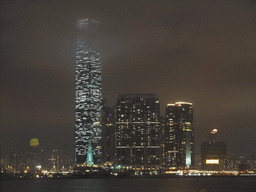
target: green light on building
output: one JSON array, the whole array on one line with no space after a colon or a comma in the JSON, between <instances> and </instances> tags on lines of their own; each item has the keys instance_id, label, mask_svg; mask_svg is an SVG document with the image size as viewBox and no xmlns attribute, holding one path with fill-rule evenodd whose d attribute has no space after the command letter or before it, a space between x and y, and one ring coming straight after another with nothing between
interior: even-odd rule
<instances>
[{"instance_id":1,"label":"green light on building","mask_svg":"<svg viewBox=\"0 0 256 192\"><path fill-rule=\"evenodd\" d=\"M94 162L93 164L93 158L92 147L91 142L90 140L88 147L87 155L87 159L86 162L88 166L93 166Z\"/></svg>"}]
</instances>

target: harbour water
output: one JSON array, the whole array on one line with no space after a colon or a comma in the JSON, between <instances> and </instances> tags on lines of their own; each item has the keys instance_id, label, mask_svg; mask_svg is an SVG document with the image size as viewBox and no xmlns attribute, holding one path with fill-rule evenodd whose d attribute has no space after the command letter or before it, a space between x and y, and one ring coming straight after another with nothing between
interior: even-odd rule
<instances>
[{"instance_id":1,"label":"harbour water","mask_svg":"<svg viewBox=\"0 0 256 192\"><path fill-rule=\"evenodd\" d=\"M1 181L1 191L6 192L26 192L30 191L35 192L156 192L166 192L164 191L173 192L241 192L256 192L256 177L242 177L220 178L215 178L207 177L203 178L189 177L182 177L180 178L164 178L160 179L148 178L140 178L136 179L132 178L128 179L73 179L71 180L67 179L45 180L41 179L27 180L5 180Z\"/></svg>"}]
</instances>

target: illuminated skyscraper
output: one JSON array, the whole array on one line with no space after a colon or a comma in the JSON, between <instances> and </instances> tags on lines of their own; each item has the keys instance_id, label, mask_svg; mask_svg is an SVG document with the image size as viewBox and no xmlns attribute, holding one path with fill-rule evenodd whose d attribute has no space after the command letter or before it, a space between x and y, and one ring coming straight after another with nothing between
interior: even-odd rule
<instances>
[{"instance_id":1,"label":"illuminated skyscraper","mask_svg":"<svg viewBox=\"0 0 256 192\"><path fill-rule=\"evenodd\" d=\"M116 119L115 123L116 129L115 136L116 158L116 164L135 166L139 167L143 166L148 167L157 167L160 163L161 152L160 147L160 138L161 130L159 117L160 115L160 106L159 101L156 95L152 94L123 94L118 96L117 100L116 111Z\"/></svg>"},{"instance_id":2,"label":"illuminated skyscraper","mask_svg":"<svg viewBox=\"0 0 256 192\"><path fill-rule=\"evenodd\" d=\"M84 19L78 21L78 27L80 34L77 39L76 62L75 100L76 120L75 124L76 128L75 133L75 145L76 163L82 163L86 162L87 154L89 147L89 143L91 143L91 148L93 156L94 163L100 162L101 156L101 137L102 130L101 123L102 98L101 77L101 58L97 44L97 43L89 34L95 27L98 22L94 20L90 19Z\"/></svg>"},{"instance_id":3,"label":"illuminated skyscraper","mask_svg":"<svg viewBox=\"0 0 256 192\"><path fill-rule=\"evenodd\" d=\"M166 125L164 133L164 149L163 158L167 166L174 167L191 167L194 163L194 135L193 116L193 112L192 103L182 102L177 102L174 104L168 104L166 110Z\"/></svg>"}]
</instances>

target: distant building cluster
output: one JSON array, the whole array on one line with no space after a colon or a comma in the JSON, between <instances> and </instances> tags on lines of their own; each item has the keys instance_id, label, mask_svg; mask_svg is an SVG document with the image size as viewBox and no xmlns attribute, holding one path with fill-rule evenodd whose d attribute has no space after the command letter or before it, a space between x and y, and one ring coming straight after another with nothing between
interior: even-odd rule
<instances>
[{"instance_id":1,"label":"distant building cluster","mask_svg":"<svg viewBox=\"0 0 256 192\"><path fill-rule=\"evenodd\" d=\"M122 94L118 96L115 109L111 109L103 104L101 84L101 59L99 49L96 42L89 38L79 37L77 41L76 62L76 72L75 117L76 121L75 140L76 145L75 150L75 159L77 164L90 164L106 162L111 162L129 167L129 169L145 167L153 168L158 171L162 165L166 167L191 167L194 163L194 137L193 110L192 103L182 102L177 102L174 104L168 104L166 112L166 118L160 118L160 104L156 94ZM92 19L83 19L78 21L78 29L82 32L89 31L99 23Z\"/></svg>"},{"instance_id":2,"label":"distant building cluster","mask_svg":"<svg viewBox=\"0 0 256 192\"><path fill-rule=\"evenodd\" d=\"M41 150L25 153L21 152L10 154L7 171L12 172L22 172L32 170L42 169L54 172L66 171L70 171L75 163L77 170L81 169L80 166L92 167L102 165L111 167L114 169L121 169L139 174L144 173L157 174L166 170L182 170L195 168L195 161L199 163L200 169L212 171L217 170L243 171L256 169L256 156L249 160L243 157L236 159L227 158L225 143L216 139L217 129L211 131L207 142L202 143L201 148L201 156L195 159L194 148L194 133L193 104L188 102L178 102L167 104L164 117L160 117L160 102L156 94L121 94L117 96L116 106L112 108L106 105L106 101L102 97L101 56L98 44L81 35L77 40L75 72L75 143L74 158L69 155L54 149L48 152ZM97 21L90 19L83 19L78 22L78 29L83 32L97 25Z\"/></svg>"},{"instance_id":3,"label":"distant building cluster","mask_svg":"<svg viewBox=\"0 0 256 192\"><path fill-rule=\"evenodd\" d=\"M194 163L194 136L193 113L192 103L182 102L178 102L174 104L168 104L166 112L166 118L160 118L160 104L156 94L122 94L118 96L115 109L111 109L103 103L101 85L101 59L99 51L93 42L87 40L79 37L77 42L76 65L76 101L75 99L76 121L75 139L76 145L75 154L76 163L81 164L89 164L88 157L92 152L94 163L110 162L126 166L130 169L145 167L151 168L158 171L162 165L166 167L191 167ZM86 30L97 21L89 20L81 20L80 29ZM90 145L93 151L88 153Z\"/></svg>"},{"instance_id":4,"label":"distant building cluster","mask_svg":"<svg viewBox=\"0 0 256 192\"><path fill-rule=\"evenodd\" d=\"M102 114L102 138L101 142L102 148L102 153L101 164L107 164L115 168L121 167L127 171L133 171L139 174L142 172L147 173L160 173L166 170L178 170L195 168L196 159L194 153L194 133L193 110L193 104L188 102L176 102L172 104L167 104L166 109L166 113L164 117L160 117L160 102L156 94L120 94L117 98L116 105L112 108L106 105L106 100L103 101ZM247 159L243 157L235 158L229 158L226 153L226 143L217 139L217 129L213 129L209 134L206 142L201 143L201 154L199 157L199 169L209 171L242 171L255 170L256 164L256 158L251 158ZM84 165L87 165L85 160Z\"/></svg>"},{"instance_id":5,"label":"distant building cluster","mask_svg":"<svg viewBox=\"0 0 256 192\"><path fill-rule=\"evenodd\" d=\"M130 170L138 169L139 170L146 169L153 170L157 172L164 167L167 169L171 167L175 169L182 168L191 168L194 164L194 136L193 113L193 107L192 103L182 102L177 102L173 104L168 104L166 110L166 118L160 117L160 103L156 94L120 94L117 98L116 106L112 109L103 103L102 114L102 138L101 143L102 154L101 162L125 166ZM83 163L87 164L85 154ZM78 164L82 162L77 161Z\"/></svg>"},{"instance_id":6,"label":"distant building cluster","mask_svg":"<svg viewBox=\"0 0 256 192\"><path fill-rule=\"evenodd\" d=\"M157 173L161 169L181 169L195 167L194 141L193 104L188 102L178 102L166 105L166 113L164 117L160 117L160 102L156 94L122 94L118 95L115 108L108 107L102 97L101 60L99 48L97 42L92 38L81 38L79 37L77 41L76 64L76 101L75 99L76 121L75 140L76 144L75 151L75 160L77 164L91 165L107 163L118 166L124 167L128 170L142 171L149 170ZM210 134L211 140L202 144L201 149L200 165L202 169L211 170L231 169L235 165L226 159L226 147L225 143L215 140L217 130L214 129ZM78 29L82 32L88 32L100 23L92 19L83 19L78 21Z\"/></svg>"},{"instance_id":7,"label":"distant building cluster","mask_svg":"<svg viewBox=\"0 0 256 192\"><path fill-rule=\"evenodd\" d=\"M163 168L180 168L184 167L191 168L194 162L194 137L193 114L193 110L192 103L182 102L177 102L174 104L169 104L166 111L167 113L165 118L160 117L160 104L159 100L155 94L122 94L118 96L116 105L111 114L109 108L103 112L107 115L103 115L106 119L103 127L106 133L105 143L105 160L127 167L130 169L140 169L144 168L157 171ZM112 154L108 154L111 150Z\"/></svg>"},{"instance_id":8,"label":"distant building cluster","mask_svg":"<svg viewBox=\"0 0 256 192\"><path fill-rule=\"evenodd\" d=\"M9 160L7 168L7 172L14 173L26 173L38 171L43 170L51 171L53 172L68 171L72 170L74 163L74 159L70 157L67 153L61 152L56 149L51 150L46 152L47 151L37 149L32 152L23 152L11 153L8 160Z\"/></svg>"}]
</instances>

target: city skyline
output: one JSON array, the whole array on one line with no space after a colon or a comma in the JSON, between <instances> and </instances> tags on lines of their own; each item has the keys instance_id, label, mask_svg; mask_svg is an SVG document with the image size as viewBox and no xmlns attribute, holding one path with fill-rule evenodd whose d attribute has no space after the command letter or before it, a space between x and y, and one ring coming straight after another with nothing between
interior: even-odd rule
<instances>
[{"instance_id":1,"label":"city skyline","mask_svg":"<svg viewBox=\"0 0 256 192\"><path fill-rule=\"evenodd\" d=\"M116 99L119 94L157 94L159 98L161 116L165 115L166 104L178 101L185 101L193 103L195 132L195 155L199 156L200 144L205 140L208 132L214 128L219 129L219 138L227 143L227 154L236 156L256 154L255 147L255 84L255 54L255 4L250 1L227 1L223 2L203 1L188 2L184 1L163 1L159 2L147 1L136 1L119 4L114 1L107 2L93 1L82 2L66 1L61 3L54 0L50 2L39 1L15 2L10 4L5 1L1 2L1 16L4 20L1 29L1 61L2 65L1 76L1 143L3 157L10 152L31 150L29 143L30 138L38 138L40 142L39 148L69 148L71 154L75 146L74 134L75 130L74 122L75 64L77 25L77 21L86 18L93 18L101 23L101 27L97 32L91 31L93 38L98 40L102 51L102 97L108 100L107 105L111 106L115 105Z\"/></svg>"}]
</instances>

